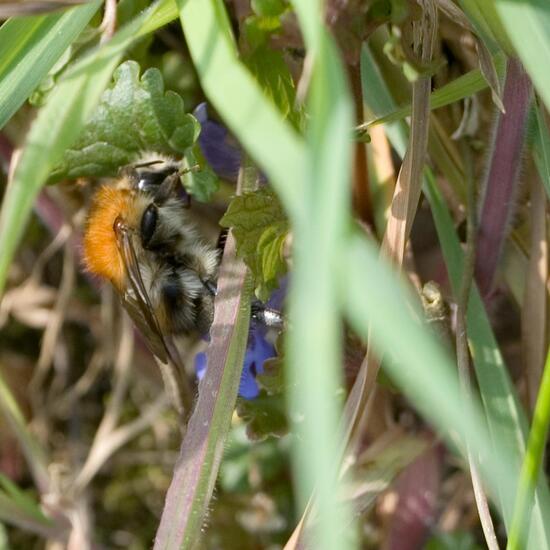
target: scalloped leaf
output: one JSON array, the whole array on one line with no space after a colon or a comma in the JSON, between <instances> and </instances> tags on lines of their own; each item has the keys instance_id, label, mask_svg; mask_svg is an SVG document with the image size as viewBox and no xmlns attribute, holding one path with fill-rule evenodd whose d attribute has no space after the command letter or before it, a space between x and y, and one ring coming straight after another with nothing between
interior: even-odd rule
<instances>
[{"instance_id":1,"label":"scalloped leaf","mask_svg":"<svg viewBox=\"0 0 550 550\"><path fill-rule=\"evenodd\" d=\"M285 413L285 401L283 395L268 395L262 391L258 397L252 400L238 398L236 411L246 424L246 433L249 439L255 441L260 441L270 437L281 437L288 432L288 425Z\"/></svg>"},{"instance_id":2,"label":"scalloped leaf","mask_svg":"<svg viewBox=\"0 0 550 550\"><path fill-rule=\"evenodd\" d=\"M120 166L132 163L146 150L181 158L197 139L200 131L200 125L193 115L186 113L182 98L174 92L164 90L164 83L160 71L154 67L146 70L140 78L140 65L134 61L126 61L119 66L115 72L113 85L103 93L100 102L77 142L65 152L61 163L52 173L49 182L52 183L65 178L115 176Z\"/></svg>"},{"instance_id":3,"label":"scalloped leaf","mask_svg":"<svg viewBox=\"0 0 550 550\"><path fill-rule=\"evenodd\" d=\"M289 225L278 198L269 188L263 188L253 193L249 193L233 198L226 213L219 222L223 227L231 227L236 238L238 255L243 258L253 274L255 282L256 294L261 300L267 300L272 291L277 288L279 279L286 271L286 264L283 257L283 250L284 242L289 230Z\"/></svg>"}]
</instances>

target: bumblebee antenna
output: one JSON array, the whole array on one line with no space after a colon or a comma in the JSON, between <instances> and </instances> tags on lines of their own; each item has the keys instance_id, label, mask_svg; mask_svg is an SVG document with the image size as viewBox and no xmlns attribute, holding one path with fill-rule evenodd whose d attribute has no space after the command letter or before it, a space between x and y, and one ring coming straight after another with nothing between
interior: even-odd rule
<instances>
[{"instance_id":1,"label":"bumblebee antenna","mask_svg":"<svg viewBox=\"0 0 550 550\"><path fill-rule=\"evenodd\" d=\"M193 172L197 172L201 170L201 168L199 164L196 164L192 166L178 171L180 175L183 175L187 173Z\"/></svg>"}]
</instances>

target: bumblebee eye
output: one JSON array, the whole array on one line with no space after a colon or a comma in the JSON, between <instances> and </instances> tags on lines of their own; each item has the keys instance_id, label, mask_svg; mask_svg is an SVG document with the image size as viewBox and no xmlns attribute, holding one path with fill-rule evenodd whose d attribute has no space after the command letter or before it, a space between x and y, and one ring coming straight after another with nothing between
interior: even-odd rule
<instances>
[{"instance_id":1,"label":"bumblebee eye","mask_svg":"<svg viewBox=\"0 0 550 550\"><path fill-rule=\"evenodd\" d=\"M156 206L152 203L146 208L143 214L140 225L140 230L142 245L145 248L147 248L154 234L157 225L158 215L158 211Z\"/></svg>"}]
</instances>

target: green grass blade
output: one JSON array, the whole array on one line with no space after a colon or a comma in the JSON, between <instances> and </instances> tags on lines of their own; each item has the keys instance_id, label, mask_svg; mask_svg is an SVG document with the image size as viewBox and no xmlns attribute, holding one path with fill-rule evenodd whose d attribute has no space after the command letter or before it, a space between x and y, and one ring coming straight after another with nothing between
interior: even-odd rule
<instances>
[{"instance_id":1,"label":"green grass blade","mask_svg":"<svg viewBox=\"0 0 550 550\"><path fill-rule=\"evenodd\" d=\"M385 357L384 368L388 370L392 379L414 403L426 418L440 430L451 444L465 456L467 444L480 457L484 478L493 492L499 490L510 499L515 490L514 463L501 441L496 441L494 447L487 445L488 433L477 398L472 399L468 406L464 404L455 367L452 360L435 341L428 328L417 320L423 316L417 312L412 313L414 301L385 262L379 259L377 251L367 240L356 235L350 242L347 252L349 258L345 263L347 275L346 293L348 318L356 330L365 338L371 333L378 354ZM366 293L365 288L376 290ZM396 346L396 334L400 340Z\"/></svg>"},{"instance_id":2,"label":"green grass blade","mask_svg":"<svg viewBox=\"0 0 550 550\"><path fill-rule=\"evenodd\" d=\"M0 29L0 44L2 44L2 53L0 57L0 130L29 96L67 48L78 36L101 5L99 0L58 13L42 16L21 17L8 20Z\"/></svg>"},{"instance_id":3,"label":"green grass blade","mask_svg":"<svg viewBox=\"0 0 550 550\"><path fill-rule=\"evenodd\" d=\"M509 55L512 53L513 49L508 36L496 11L493 0L458 0L461 6L480 36L489 44L496 43Z\"/></svg>"},{"instance_id":4,"label":"green grass blade","mask_svg":"<svg viewBox=\"0 0 550 550\"><path fill-rule=\"evenodd\" d=\"M7 496L0 491L0 520L15 526L46 538L54 538L58 530L53 522L41 514L40 509L36 503L36 513L29 513L28 509L20 506L14 499Z\"/></svg>"},{"instance_id":5,"label":"green grass blade","mask_svg":"<svg viewBox=\"0 0 550 550\"><path fill-rule=\"evenodd\" d=\"M237 58L232 40L228 38L227 21L223 4L217 0L190 0L180 3L182 24L189 48L206 94L247 151L267 174L297 228L296 245L303 252L297 257L294 275L295 286L305 290L305 294L295 293L292 308L296 333L303 337L289 345L295 372L308 373L304 382L305 374L299 374L302 406L307 412L306 441L310 441L317 451L308 450L308 457L315 457L303 479L302 492L302 502L315 483L320 483L321 503L319 509L326 521L319 522L323 533L320 544L328 548L344 548L345 541L336 535L342 524L337 522L337 511L328 518L328 510L335 510L334 490L329 494L328 487L335 487L330 481L336 447L334 443L337 417L333 394L339 345L337 309L334 274L334 244L342 235L347 222L347 182L349 161L350 105L344 86L345 80L334 51L317 20L317 5L296 4L301 25L307 38L309 51L320 52L311 85L312 111L318 115L305 143L265 96L249 73ZM301 474L307 470L302 447L297 459L301 464L297 471ZM317 333L310 325L312 318L319 324L318 337L314 340L305 336ZM323 228L324 239L312 230L314 226ZM310 375L318 379L314 389L309 382ZM316 419L309 413L324 415L322 420ZM322 218L322 224L313 222ZM310 273L315 267L315 277Z\"/></svg>"},{"instance_id":6,"label":"green grass blade","mask_svg":"<svg viewBox=\"0 0 550 550\"><path fill-rule=\"evenodd\" d=\"M477 0L482 2L495 3L498 13L514 47L546 107L550 110L550 73L548 69L548 61L550 57L550 3L546 0L493 0L489 2L485 0Z\"/></svg>"},{"instance_id":7,"label":"green grass blade","mask_svg":"<svg viewBox=\"0 0 550 550\"><path fill-rule=\"evenodd\" d=\"M55 531L55 526L54 522L45 516L37 502L13 483L10 479L0 473L0 519L11 524L31 531L46 537L52 536Z\"/></svg>"},{"instance_id":8,"label":"green grass blade","mask_svg":"<svg viewBox=\"0 0 550 550\"><path fill-rule=\"evenodd\" d=\"M384 124L386 133L393 146L401 157L403 157L407 148L408 138L408 125L402 120L408 115L396 117L395 121L387 120L382 122L380 115L383 113L397 112L391 93L380 71L377 63L369 47L364 43L361 53L361 77L365 103L374 114L375 116L380 117L376 119L376 124ZM407 108L410 114L411 107L410 104Z\"/></svg>"},{"instance_id":9,"label":"green grass blade","mask_svg":"<svg viewBox=\"0 0 550 550\"><path fill-rule=\"evenodd\" d=\"M430 109L433 110L446 106L471 96L487 88L488 85L486 80L479 69L474 69L448 83L431 93L430 100ZM367 123L367 127L382 124L386 124L398 121L410 116L411 112L411 105L408 104L373 120ZM500 77L504 71L505 59L502 54L498 54L494 58L495 67Z\"/></svg>"},{"instance_id":10,"label":"green grass blade","mask_svg":"<svg viewBox=\"0 0 550 550\"><path fill-rule=\"evenodd\" d=\"M341 340L339 315L341 274L338 266L342 265L341 248L348 234L351 151L350 129L352 124L351 100L337 51L326 34L310 36L307 52L315 52L308 105L311 121L306 134L307 160L308 166L305 179L305 218L294 220L294 245L300 252L295 255L290 306L293 329L288 335L287 348L289 363L291 417L304 419L293 426L298 435L295 450L295 477L301 506L305 507L314 489L316 519L313 523L312 547L321 549L348 548L357 546L353 526L342 530L342 525L349 525L349 511L337 503L337 468L339 456L338 420L341 414L341 405L336 398L335 389L341 385ZM313 15L297 10L303 30L308 27L302 19Z\"/></svg>"},{"instance_id":11,"label":"green grass blade","mask_svg":"<svg viewBox=\"0 0 550 550\"><path fill-rule=\"evenodd\" d=\"M111 41L93 52L70 69L51 94L46 105L40 110L30 130L11 183L6 192L0 214L0 295L4 286L9 266L38 192L46 180L51 170L59 161L65 149L71 145L78 136L108 83L126 48L137 39L162 26L177 16L173 2L163 0L150 8L118 32Z\"/></svg>"},{"instance_id":12,"label":"green grass blade","mask_svg":"<svg viewBox=\"0 0 550 550\"><path fill-rule=\"evenodd\" d=\"M507 371L478 290L474 288L471 293L468 308L467 321L470 346L490 434L494 446L498 442L506 452L517 471L525 453L527 425L524 411L520 403ZM433 176L427 178L426 195L430 203L451 283L456 292L459 287L463 264L463 253L450 215L436 186ZM541 483L538 493L538 499L535 509L534 531L530 540L533 548L545 548L550 540L545 519L550 511L550 496L545 485ZM505 524L510 528L513 502L501 493L499 496Z\"/></svg>"},{"instance_id":13,"label":"green grass blade","mask_svg":"<svg viewBox=\"0 0 550 550\"><path fill-rule=\"evenodd\" d=\"M518 490L515 501L512 525L507 548L511 550L520 550L530 523L530 509L533 502L534 491L538 481L541 471L541 467L550 424L550 352L547 358L534 412L533 421L529 436L526 455L525 455L521 471Z\"/></svg>"},{"instance_id":14,"label":"green grass blade","mask_svg":"<svg viewBox=\"0 0 550 550\"><path fill-rule=\"evenodd\" d=\"M48 462L44 451L31 433L27 426L22 413L12 393L1 375L1 365L0 367L0 412L9 426L14 436L17 440L21 448L33 477L35 483L38 489L42 492L47 492L49 488Z\"/></svg>"}]
</instances>

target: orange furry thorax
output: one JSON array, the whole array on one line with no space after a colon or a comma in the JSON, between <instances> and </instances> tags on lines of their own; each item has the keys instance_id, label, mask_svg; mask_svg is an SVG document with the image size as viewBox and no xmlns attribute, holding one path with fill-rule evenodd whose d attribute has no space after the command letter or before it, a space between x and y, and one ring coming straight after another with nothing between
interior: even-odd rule
<instances>
[{"instance_id":1,"label":"orange furry thorax","mask_svg":"<svg viewBox=\"0 0 550 550\"><path fill-rule=\"evenodd\" d=\"M108 185L104 185L97 191L89 214L84 237L84 262L88 271L101 277L109 279L118 289L123 288L126 276L124 263L118 249L116 236L113 228L115 220L119 217L130 222L130 218L135 218L132 206L132 192L127 189L117 189Z\"/></svg>"}]
</instances>

